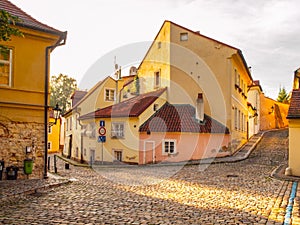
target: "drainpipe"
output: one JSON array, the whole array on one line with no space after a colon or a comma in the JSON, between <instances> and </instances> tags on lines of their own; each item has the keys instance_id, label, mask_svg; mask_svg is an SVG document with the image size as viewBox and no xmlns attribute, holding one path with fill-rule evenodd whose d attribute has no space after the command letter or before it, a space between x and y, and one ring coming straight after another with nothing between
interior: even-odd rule
<instances>
[{"instance_id":1,"label":"drainpipe","mask_svg":"<svg viewBox=\"0 0 300 225\"><path fill-rule=\"evenodd\" d=\"M45 76L44 105L44 139L45 141L44 146L45 150L44 155L44 179L46 179L48 178L47 173L48 153L48 110L49 108L48 103L49 83L49 55L56 47L60 46L65 45L66 42L67 32L63 32L63 33L60 38L56 43L56 44L51 46L47 46L45 52Z\"/></svg>"}]
</instances>

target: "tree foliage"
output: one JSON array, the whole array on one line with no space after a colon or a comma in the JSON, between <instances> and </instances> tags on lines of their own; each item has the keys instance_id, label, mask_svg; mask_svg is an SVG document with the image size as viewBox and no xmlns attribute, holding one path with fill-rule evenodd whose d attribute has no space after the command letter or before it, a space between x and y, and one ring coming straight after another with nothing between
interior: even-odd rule
<instances>
[{"instance_id":1,"label":"tree foliage","mask_svg":"<svg viewBox=\"0 0 300 225\"><path fill-rule=\"evenodd\" d=\"M23 37L23 33L17 28L12 26L12 25L16 25L17 22L21 22L21 20L17 17L12 15L6 11L4 10L0 10L0 41L7 41L11 40L11 37L12 35L19 36Z\"/></svg>"},{"instance_id":2,"label":"tree foliage","mask_svg":"<svg viewBox=\"0 0 300 225\"><path fill-rule=\"evenodd\" d=\"M68 76L66 75L60 74L57 76L52 76L50 82L50 105L55 107L56 103L62 109L62 113L64 113L71 107L71 103L68 100L73 92L78 89L77 88L77 82L75 79Z\"/></svg>"},{"instance_id":3,"label":"tree foliage","mask_svg":"<svg viewBox=\"0 0 300 225\"><path fill-rule=\"evenodd\" d=\"M289 103L289 95L284 87L283 87L279 89L279 93L277 99L278 102L287 103Z\"/></svg>"}]
</instances>

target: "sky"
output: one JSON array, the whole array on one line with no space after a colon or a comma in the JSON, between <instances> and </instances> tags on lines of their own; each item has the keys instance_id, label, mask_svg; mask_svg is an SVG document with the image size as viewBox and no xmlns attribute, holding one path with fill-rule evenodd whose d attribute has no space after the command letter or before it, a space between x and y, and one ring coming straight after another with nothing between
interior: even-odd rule
<instances>
[{"instance_id":1,"label":"sky","mask_svg":"<svg viewBox=\"0 0 300 225\"><path fill-rule=\"evenodd\" d=\"M142 58L165 20L169 20L194 31L199 31L204 35L238 48L242 51L248 65L251 66L253 80L260 80L262 88L266 96L276 99L281 86L291 92L294 71L300 67L300 15L299 11L300 1L296 0L267 0L261 1L239 0L134 0L87 0L83 1L75 0L9 0L39 21L62 31L68 31L67 41L66 45L56 48L51 55L51 75L65 74L76 79L81 89L88 89L93 84L107 76L107 70L96 71L91 68L100 61L105 62L105 66L114 70L114 56L116 56L116 61L119 65L124 66L135 63L122 58L132 55L132 47L138 45L139 50L131 61L139 62ZM122 75L128 75L127 68L123 67ZM86 74L94 73L92 81ZM121 51L124 56L118 56ZM91 82L83 82L87 80Z\"/></svg>"}]
</instances>

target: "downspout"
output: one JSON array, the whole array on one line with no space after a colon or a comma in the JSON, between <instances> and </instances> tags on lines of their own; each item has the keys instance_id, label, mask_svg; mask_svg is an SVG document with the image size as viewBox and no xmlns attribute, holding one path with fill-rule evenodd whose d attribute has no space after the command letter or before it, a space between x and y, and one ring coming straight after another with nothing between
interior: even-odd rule
<instances>
[{"instance_id":1,"label":"downspout","mask_svg":"<svg viewBox=\"0 0 300 225\"><path fill-rule=\"evenodd\" d=\"M67 32L63 32L63 36L62 34L60 38L56 43L56 44L51 46L47 46L45 52L45 76L44 105L44 139L45 141L44 146L45 150L44 155L44 179L46 179L48 178L47 174L47 170L48 150L48 110L49 108L48 103L49 83L49 55L56 47L60 46L65 45L66 42Z\"/></svg>"},{"instance_id":2,"label":"downspout","mask_svg":"<svg viewBox=\"0 0 300 225\"><path fill-rule=\"evenodd\" d=\"M81 124L81 120L79 120L80 114L81 113L77 111L78 115L79 113L78 122L80 126L80 163L83 163L84 162L83 157L83 150L84 142L83 135L84 137L82 130L83 132L83 128L84 126L85 125Z\"/></svg>"}]
</instances>

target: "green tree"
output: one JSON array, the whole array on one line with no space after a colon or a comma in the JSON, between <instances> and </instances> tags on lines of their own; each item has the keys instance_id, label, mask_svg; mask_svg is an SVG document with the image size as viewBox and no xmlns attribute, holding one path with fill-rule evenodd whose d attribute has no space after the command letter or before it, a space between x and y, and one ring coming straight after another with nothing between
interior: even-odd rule
<instances>
[{"instance_id":1,"label":"green tree","mask_svg":"<svg viewBox=\"0 0 300 225\"><path fill-rule=\"evenodd\" d=\"M21 22L21 20L17 17L12 15L6 11L4 10L0 10L0 41L7 41L11 40L11 37L12 35L19 36L23 37L23 33L17 28L11 25L16 25L17 22Z\"/></svg>"},{"instance_id":2,"label":"green tree","mask_svg":"<svg viewBox=\"0 0 300 225\"><path fill-rule=\"evenodd\" d=\"M77 88L77 82L75 79L68 76L66 75L60 74L57 76L51 76L50 85L50 105L54 107L57 103L62 110L62 114L66 112L71 106L71 104L68 100L73 92L78 89Z\"/></svg>"},{"instance_id":3,"label":"green tree","mask_svg":"<svg viewBox=\"0 0 300 225\"><path fill-rule=\"evenodd\" d=\"M287 103L289 103L289 95L284 87L283 87L279 89L279 93L277 99L278 102Z\"/></svg>"}]
</instances>

